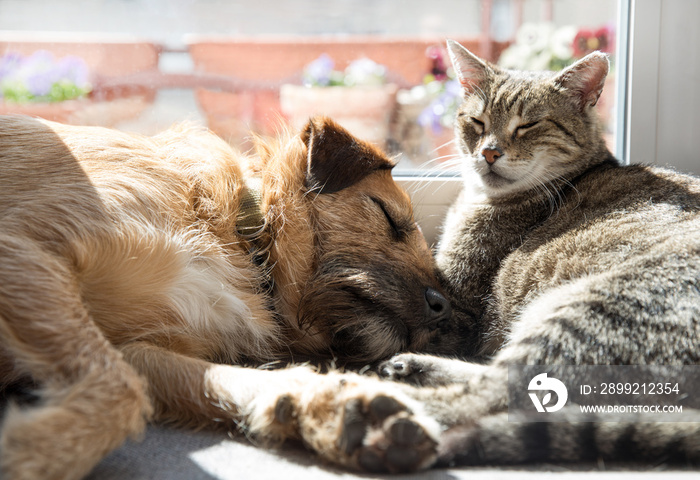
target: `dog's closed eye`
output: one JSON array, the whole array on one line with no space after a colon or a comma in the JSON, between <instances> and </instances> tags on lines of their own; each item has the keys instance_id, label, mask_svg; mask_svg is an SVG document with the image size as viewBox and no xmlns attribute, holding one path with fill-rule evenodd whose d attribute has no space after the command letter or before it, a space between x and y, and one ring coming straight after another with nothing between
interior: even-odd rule
<instances>
[{"instance_id":1,"label":"dog's closed eye","mask_svg":"<svg viewBox=\"0 0 700 480\"><path fill-rule=\"evenodd\" d=\"M407 234L414 228L414 222L411 220L406 221L402 219L397 219L389 210L384 202L372 196L371 199L380 209L386 218L391 229L392 235L396 241L400 241L406 238Z\"/></svg>"}]
</instances>

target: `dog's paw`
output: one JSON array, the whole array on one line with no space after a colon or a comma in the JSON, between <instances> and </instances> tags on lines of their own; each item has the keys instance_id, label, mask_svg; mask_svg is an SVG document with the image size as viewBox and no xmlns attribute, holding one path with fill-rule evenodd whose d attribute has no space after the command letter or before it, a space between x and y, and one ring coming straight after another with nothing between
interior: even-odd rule
<instances>
[{"instance_id":1,"label":"dog's paw","mask_svg":"<svg viewBox=\"0 0 700 480\"><path fill-rule=\"evenodd\" d=\"M280 396L274 409L277 422L295 425L301 439L327 461L355 469L373 472L409 472L427 468L437 460L438 439L441 429L437 422L422 412L421 404L406 396L396 385L374 378L348 374L330 374L315 386L307 385L307 390L298 396Z\"/></svg>"},{"instance_id":2,"label":"dog's paw","mask_svg":"<svg viewBox=\"0 0 700 480\"><path fill-rule=\"evenodd\" d=\"M370 400L355 398L346 403L338 443L341 450L352 459L352 463L363 470L375 473L391 473L410 472L427 468L435 462L437 453L437 429L424 419L414 416L412 411L405 405L391 396L379 395Z\"/></svg>"},{"instance_id":3,"label":"dog's paw","mask_svg":"<svg viewBox=\"0 0 700 480\"><path fill-rule=\"evenodd\" d=\"M378 374L387 380L398 381L414 385L425 386L438 386L464 382L484 371L486 367L483 365L428 355L406 353L397 355L381 364L378 369Z\"/></svg>"}]
</instances>

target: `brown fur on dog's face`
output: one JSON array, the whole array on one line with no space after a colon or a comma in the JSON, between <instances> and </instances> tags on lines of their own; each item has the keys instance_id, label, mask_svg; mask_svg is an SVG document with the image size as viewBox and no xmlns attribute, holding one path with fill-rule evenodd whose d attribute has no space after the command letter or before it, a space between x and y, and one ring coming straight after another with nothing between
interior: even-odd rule
<instances>
[{"instance_id":1,"label":"brown fur on dog's face","mask_svg":"<svg viewBox=\"0 0 700 480\"><path fill-rule=\"evenodd\" d=\"M432 277L433 268L428 248L419 230L412 219L408 198L390 179L390 171L374 174L346 191L334 194L336 198L320 198L318 216L319 266L304 291L300 308L300 320L311 329L326 333L326 341L339 357L360 361L366 361L383 356L393 351L422 351L436 331L439 322L448 318L447 306L442 315L436 315L426 304L426 290L439 288ZM353 212L353 217L339 230L333 223L341 207Z\"/></svg>"},{"instance_id":2,"label":"brown fur on dog's face","mask_svg":"<svg viewBox=\"0 0 700 480\"><path fill-rule=\"evenodd\" d=\"M409 197L394 181L391 175L393 164L378 149L353 137L340 127L325 118L310 123L302 136L298 160L306 163L305 177L297 176L295 185L285 185L278 202L295 204L294 213L305 211L306 220L275 211L268 217L276 234L271 260L275 266L275 282L283 300L278 306L289 317L294 317L301 335L293 348L306 354L324 352L345 361L372 361L399 351L425 349L430 339L436 335L438 324L449 318L449 306L440 294L431 253L414 219Z\"/></svg>"}]
</instances>

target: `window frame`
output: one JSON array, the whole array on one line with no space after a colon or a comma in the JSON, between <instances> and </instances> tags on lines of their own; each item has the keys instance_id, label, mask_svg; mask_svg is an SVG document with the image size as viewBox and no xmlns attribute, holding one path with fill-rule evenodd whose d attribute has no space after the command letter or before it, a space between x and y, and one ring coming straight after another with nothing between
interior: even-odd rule
<instances>
[{"instance_id":1,"label":"window frame","mask_svg":"<svg viewBox=\"0 0 700 480\"><path fill-rule=\"evenodd\" d=\"M657 149L659 78L659 72L661 36L661 14L662 0L620 0L623 9L629 12L626 25L628 31L626 45L619 41L618 52L625 56L627 68L624 89L618 87L618 93L625 102L619 113L622 117L622 150L615 153L628 164L631 158L635 159L635 163L656 163Z\"/></svg>"}]
</instances>

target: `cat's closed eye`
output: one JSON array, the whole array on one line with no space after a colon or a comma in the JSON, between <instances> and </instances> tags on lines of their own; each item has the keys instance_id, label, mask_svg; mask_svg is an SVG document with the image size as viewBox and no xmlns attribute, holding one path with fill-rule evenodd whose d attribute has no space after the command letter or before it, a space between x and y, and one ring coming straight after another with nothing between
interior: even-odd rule
<instances>
[{"instance_id":1,"label":"cat's closed eye","mask_svg":"<svg viewBox=\"0 0 700 480\"><path fill-rule=\"evenodd\" d=\"M535 122L531 122L524 124L522 124L516 127L513 134L515 136L520 136L526 132L528 130L536 126L541 122L537 121L533 121Z\"/></svg>"},{"instance_id":2,"label":"cat's closed eye","mask_svg":"<svg viewBox=\"0 0 700 480\"><path fill-rule=\"evenodd\" d=\"M480 135L484 133L485 126L484 122L478 119L473 117L469 117L468 121L471 123L476 132Z\"/></svg>"}]
</instances>

